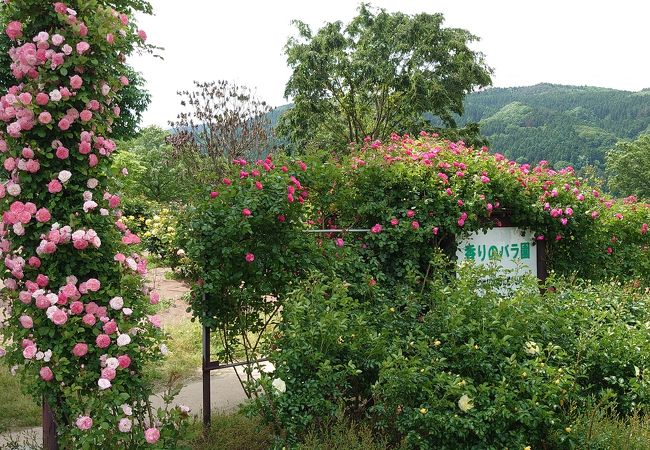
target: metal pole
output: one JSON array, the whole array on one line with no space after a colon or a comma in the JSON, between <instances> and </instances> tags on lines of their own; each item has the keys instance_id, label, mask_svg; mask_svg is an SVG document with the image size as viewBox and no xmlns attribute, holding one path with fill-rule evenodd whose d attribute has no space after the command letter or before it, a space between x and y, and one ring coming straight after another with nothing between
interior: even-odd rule
<instances>
[{"instance_id":1,"label":"metal pole","mask_svg":"<svg viewBox=\"0 0 650 450\"><path fill-rule=\"evenodd\" d=\"M43 439L43 448L46 450L58 450L59 448L56 435L56 423L54 417L54 415L46 398L44 396L43 400L42 417Z\"/></svg>"},{"instance_id":2,"label":"metal pole","mask_svg":"<svg viewBox=\"0 0 650 450\"><path fill-rule=\"evenodd\" d=\"M204 434L207 434L211 423L211 404L210 373L210 329L204 325L203 329L202 350L203 355L202 362L203 399L203 418Z\"/></svg>"},{"instance_id":3,"label":"metal pole","mask_svg":"<svg viewBox=\"0 0 650 450\"><path fill-rule=\"evenodd\" d=\"M538 240L536 244L537 244L537 276L540 281L545 282L548 275L547 263L546 258L546 242L543 240Z\"/></svg>"}]
</instances>

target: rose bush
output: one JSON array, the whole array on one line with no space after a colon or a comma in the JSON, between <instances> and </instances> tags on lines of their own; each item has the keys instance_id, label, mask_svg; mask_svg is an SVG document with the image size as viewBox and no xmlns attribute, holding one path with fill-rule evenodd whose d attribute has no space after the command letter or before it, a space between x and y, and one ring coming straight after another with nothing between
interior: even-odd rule
<instances>
[{"instance_id":1,"label":"rose bush","mask_svg":"<svg viewBox=\"0 0 650 450\"><path fill-rule=\"evenodd\" d=\"M648 350L641 337L647 332L640 311L613 294L610 300L628 311L597 320L613 306L590 301L604 291L568 288L562 277L631 282L631 289L647 284L649 269L647 231L650 215L648 205L608 198L579 179L571 168L552 170L544 161L535 167L506 160L503 156L423 134L417 138L393 135L388 143L370 142L342 158L321 151L292 160L282 157L249 163L238 159L220 186L211 188L193 208L184 246L197 268L192 304L193 314L232 345L246 341L249 332L267 332L269 341L244 357L267 355L277 366L276 372L248 385L252 393L261 385L266 395L257 398L257 409L290 440L340 409L356 418L369 418L397 440L404 438L414 447L440 442L491 442L496 446L534 443L541 446L549 434L562 432L569 403L583 407L590 398L612 392L623 414L647 404L647 383L630 374L647 366ZM456 280L455 252L457 239L475 231L508 224L532 231L538 241L546 241L548 266L560 276L554 282L561 293L541 295L532 285L508 298L501 293L480 299L475 288L486 280L468 273L473 289ZM608 341L607 330L615 330L622 346ZM538 350L545 353L543 359L518 358ZM610 358L600 358L598 348L606 341ZM497 324L520 317L521 326ZM566 334L547 325L564 323ZM454 344L438 348L443 336ZM317 228L340 231L310 233ZM534 305L548 303L548 309L535 309Z\"/></svg>"},{"instance_id":2,"label":"rose bush","mask_svg":"<svg viewBox=\"0 0 650 450\"><path fill-rule=\"evenodd\" d=\"M0 118L7 126L0 136L0 147L5 175L0 187L2 218L0 247L6 269L4 280L4 335L9 343L5 358L20 374L26 391L50 404L56 416L60 448L174 448L185 414L177 408L153 411L149 400L152 388L143 369L145 364L161 358L159 321L148 315L150 299L140 276L146 272L146 262L127 248L140 240L120 219L120 197L109 191L110 157L117 148L110 138L112 124L120 114L121 89L129 84L123 59L137 47L147 49L146 36L131 19L136 12L152 12L146 1L108 1L78 0L52 3L35 0L5 1L3 15L11 19L5 30L13 45L9 52L16 83L0 99Z\"/></svg>"}]
</instances>

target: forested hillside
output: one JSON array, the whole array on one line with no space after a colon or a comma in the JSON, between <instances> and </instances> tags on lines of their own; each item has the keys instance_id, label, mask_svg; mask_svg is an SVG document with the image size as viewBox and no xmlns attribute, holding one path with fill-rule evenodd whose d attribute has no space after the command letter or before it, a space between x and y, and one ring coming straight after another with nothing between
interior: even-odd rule
<instances>
[{"instance_id":1,"label":"forested hillside","mask_svg":"<svg viewBox=\"0 0 650 450\"><path fill-rule=\"evenodd\" d=\"M480 122L481 133L489 139L491 148L519 161L535 162L545 158L556 165L571 163L578 167L588 164L601 165L604 161L604 153L622 139L634 139L644 132L650 132L650 88L637 93L603 88L539 84L534 86L507 88L494 88L471 94L465 100L465 113L458 123Z\"/></svg>"},{"instance_id":2,"label":"forested hillside","mask_svg":"<svg viewBox=\"0 0 650 450\"><path fill-rule=\"evenodd\" d=\"M589 163L602 168L605 152L610 149L620 140L632 140L644 133L650 133L650 89L634 92L603 88L541 84L532 86L505 88L493 88L470 94L465 101L465 114L457 120L461 126L468 122L479 122L481 131L489 140L491 149L521 162L536 162L545 158L557 167L571 164L579 168ZM268 113L274 126L280 115L292 105L284 105Z\"/></svg>"}]
</instances>

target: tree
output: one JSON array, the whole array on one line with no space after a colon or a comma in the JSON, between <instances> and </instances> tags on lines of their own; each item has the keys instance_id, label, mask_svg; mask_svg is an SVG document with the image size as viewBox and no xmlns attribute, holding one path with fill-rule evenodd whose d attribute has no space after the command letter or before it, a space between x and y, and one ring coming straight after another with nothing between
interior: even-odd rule
<instances>
[{"instance_id":1,"label":"tree","mask_svg":"<svg viewBox=\"0 0 650 450\"><path fill-rule=\"evenodd\" d=\"M293 99L295 106L282 117L279 133L299 148L306 145L343 147L351 142L360 143L367 137L384 140L393 132L410 133L433 128L423 115L428 112L441 119L445 127L456 127L454 114L463 114L463 98L471 91L491 84L491 69L484 64L483 54L471 50L469 46L477 37L462 29L443 27L443 14L419 14L412 16L401 13L389 13L382 9L375 13L367 4L362 4L356 17L346 27L339 21L327 24L315 33L304 22L294 21L298 35L289 39L285 49L288 64L293 72L286 85L285 96Z\"/></svg>"},{"instance_id":2,"label":"tree","mask_svg":"<svg viewBox=\"0 0 650 450\"><path fill-rule=\"evenodd\" d=\"M118 143L120 151L113 160L113 168L119 173L126 169L128 173L126 177L116 177L116 187L120 192L130 198L139 199L143 198L149 201L166 202L186 200L189 188L185 179L181 162L173 156L173 148L167 141L171 133L155 126L151 126L143 129L136 138Z\"/></svg>"},{"instance_id":3,"label":"tree","mask_svg":"<svg viewBox=\"0 0 650 450\"><path fill-rule=\"evenodd\" d=\"M271 109L269 105L255 96L249 87L222 80L214 82L194 82L195 90L178 91L183 109L177 116L177 120L169 123L173 128L173 133L168 140L174 148L175 156L183 160L190 173L198 183L210 183L218 179L224 168L224 164L236 159L245 158L257 159L268 150L272 137L272 132L267 114Z\"/></svg>"},{"instance_id":4,"label":"tree","mask_svg":"<svg viewBox=\"0 0 650 450\"><path fill-rule=\"evenodd\" d=\"M617 195L624 196L634 195L640 198L650 199L650 179L647 177L650 172L650 134L645 134L640 136L637 140L631 142L623 141L616 144L615 148L608 152L606 158L606 173L608 185L613 193Z\"/></svg>"}]
</instances>

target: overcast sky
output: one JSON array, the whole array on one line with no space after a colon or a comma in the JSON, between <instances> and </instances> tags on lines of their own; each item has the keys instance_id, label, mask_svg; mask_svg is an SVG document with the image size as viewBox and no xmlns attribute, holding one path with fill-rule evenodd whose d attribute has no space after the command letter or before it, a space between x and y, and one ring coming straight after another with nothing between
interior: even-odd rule
<instances>
[{"instance_id":1,"label":"overcast sky","mask_svg":"<svg viewBox=\"0 0 650 450\"><path fill-rule=\"evenodd\" d=\"M650 86L650 61L648 57L650 2L645 0L376 0L372 4L390 11L444 13L446 26L465 28L482 39L473 48L484 53L488 64L494 69L493 82L495 86L522 86L544 82L607 87L636 91ZM152 0L156 16L140 17L140 25L148 34L149 42L165 48L162 61L149 56L134 56L130 61L145 77L153 99L142 125L157 124L163 126L177 114L178 106L177 90L190 88L193 80L205 81L227 79L256 88L258 95L275 107L288 102L283 97L285 84L290 74L282 51L287 39L294 31L290 20L299 19L311 25L314 30L329 21L342 20L345 24L355 15L358 2L351 0L225 0Z\"/></svg>"}]
</instances>

